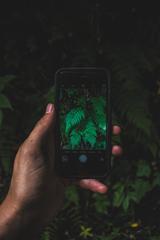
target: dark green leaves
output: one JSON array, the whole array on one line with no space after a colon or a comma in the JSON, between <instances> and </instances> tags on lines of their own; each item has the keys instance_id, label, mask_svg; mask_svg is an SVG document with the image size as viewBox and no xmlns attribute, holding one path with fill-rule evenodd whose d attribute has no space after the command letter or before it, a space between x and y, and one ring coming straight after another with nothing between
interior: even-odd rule
<instances>
[{"instance_id":1,"label":"dark green leaves","mask_svg":"<svg viewBox=\"0 0 160 240\"><path fill-rule=\"evenodd\" d=\"M85 97L80 97L80 101L78 101L78 105L81 105L78 107L76 107L71 110L64 116L62 116L61 121L62 121L61 126L63 126L63 122L65 122L65 128L64 126L65 131L66 137L69 138L69 144L72 148L76 147L80 144L87 144L91 146L92 147L96 145L97 148L103 148L105 147L106 125L106 119L105 102L104 97L100 96L96 97L91 98L91 100L90 105L85 106L86 102ZM97 139L99 137L101 138L98 142ZM70 94L69 89L68 94ZM61 128L62 132L63 128ZM72 90L71 93L72 95ZM65 116L65 121L64 119Z\"/></svg>"},{"instance_id":2,"label":"dark green leaves","mask_svg":"<svg viewBox=\"0 0 160 240\"><path fill-rule=\"evenodd\" d=\"M115 194L114 192L113 205L116 207L120 207L120 206L122 203L124 199L124 193L125 187L122 183L118 183L114 186L113 190L114 188Z\"/></svg>"},{"instance_id":3,"label":"dark green leaves","mask_svg":"<svg viewBox=\"0 0 160 240\"><path fill-rule=\"evenodd\" d=\"M69 112L68 113L66 116L65 123L66 121L66 128L65 130L66 134L69 134L69 132L71 129L72 128L79 124L85 117L85 113L83 109L79 108L74 108L76 109L73 109Z\"/></svg>"},{"instance_id":4,"label":"dark green leaves","mask_svg":"<svg viewBox=\"0 0 160 240\"><path fill-rule=\"evenodd\" d=\"M96 127L94 123L92 122L94 121L89 120L85 126L85 127L82 134L83 134L83 140L87 143L88 143L93 147L95 145L96 141L97 134L96 129Z\"/></svg>"},{"instance_id":5,"label":"dark green leaves","mask_svg":"<svg viewBox=\"0 0 160 240\"><path fill-rule=\"evenodd\" d=\"M0 111L0 125L1 127L3 116L3 114L1 110Z\"/></svg>"},{"instance_id":6,"label":"dark green leaves","mask_svg":"<svg viewBox=\"0 0 160 240\"><path fill-rule=\"evenodd\" d=\"M0 77L0 92L2 92L7 85L8 84L16 77L13 75L5 75L7 76Z\"/></svg>"},{"instance_id":7,"label":"dark green leaves","mask_svg":"<svg viewBox=\"0 0 160 240\"><path fill-rule=\"evenodd\" d=\"M103 214L107 212L107 206L108 208L110 204L106 195L101 195L97 193L93 193L95 194L93 196L95 200L94 204L97 212L99 213L103 213Z\"/></svg>"},{"instance_id":8,"label":"dark green leaves","mask_svg":"<svg viewBox=\"0 0 160 240\"><path fill-rule=\"evenodd\" d=\"M78 133L74 128L70 134L70 142L71 148L73 148L79 145L81 140L81 135L82 134Z\"/></svg>"},{"instance_id":9,"label":"dark green leaves","mask_svg":"<svg viewBox=\"0 0 160 240\"><path fill-rule=\"evenodd\" d=\"M7 85L8 84L16 77L11 75L10 75L6 75L8 76L0 77L0 127L2 123L3 113L1 109L12 109L12 107L8 99L5 95L1 93L5 88Z\"/></svg>"},{"instance_id":10,"label":"dark green leaves","mask_svg":"<svg viewBox=\"0 0 160 240\"><path fill-rule=\"evenodd\" d=\"M69 200L68 203L70 201L76 205L78 205L79 201L77 190L78 189L74 186L70 186L66 189L65 194L66 198Z\"/></svg>"},{"instance_id":11,"label":"dark green leaves","mask_svg":"<svg viewBox=\"0 0 160 240\"><path fill-rule=\"evenodd\" d=\"M8 99L5 95L1 94L0 95L0 109L3 108L8 108L12 109L12 107Z\"/></svg>"},{"instance_id":12,"label":"dark green leaves","mask_svg":"<svg viewBox=\"0 0 160 240\"><path fill-rule=\"evenodd\" d=\"M138 202L144 197L146 193L150 191L152 189L151 185L148 181L141 179L136 179L134 183L132 185L133 191L135 194L136 199L137 197L137 202Z\"/></svg>"},{"instance_id":13,"label":"dark green leaves","mask_svg":"<svg viewBox=\"0 0 160 240\"><path fill-rule=\"evenodd\" d=\"M141 160L138 165L137 173L137 177L149 177L151 173L151 169L148 163L146 162L148 161L143 161Z\"/></svg>"},{"instance_id":14,"label":"dark green leaves","mask_svg":"<svg viewBox=\"0 0 160 240\"><path fill-rule=\"evenodd\" d=\"M98 127L102 133L103 134L105 134L106 128L106 111L108 111L104 108L106 108L106 105L104 97L100 96L101 97L95 97L91 100L93 107L93 117L95 121L98 125Z\"/></svg>"},{"instance_id":15,"label":"dark green leaves","mask_svg":"<svg viewBox=\"0 0 160 240\"><path fill-rule=\"evenodd\" d=\"M113 188L114 192L113 199L113 205L116 207L121 207L125 210L123 211L127 211L132 203L139 203L140 201L145 195L148 192L152 189L152 185L148 182L148 180L138 178L134 181L128 181L127 183L125 182L120 182L114 185Z\"/></svg>"}]
</instances>

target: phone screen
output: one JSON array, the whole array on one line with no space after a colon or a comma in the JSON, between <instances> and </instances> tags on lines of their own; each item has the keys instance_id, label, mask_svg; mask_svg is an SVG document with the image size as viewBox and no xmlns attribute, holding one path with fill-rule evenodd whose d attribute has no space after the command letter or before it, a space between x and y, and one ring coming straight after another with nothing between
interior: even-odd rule
<instances>
[{"instance_id":1,"label":"phone screen","mask_svg":"<svg viewBox=\"0 0 160 240\"><path fill-rule=\"evenodd\" d=\"M57 122L58 120L58 137L59 141L57 153L61 152L58 160L59 169L64 173L61 175L74 176L84 176L88 177L93 176L100 176L104 174L109 165L109 159L108 157L110 141L109 132L110 128L109 113L110 104L109 103L109 86L107 77L104 73L92 71L86 72L80 71L76 72L68 71L62 71L62 73L58 75L57 80L58 85L57 90L57 101L58 109L57 113L58 117Z\"/></svg>"},{"instance_id":2,"label":"phone screen","mask_svg":"<svg viewBox=\"0 0 160 240\"><path fill-rule=\"evenodd\" d=\"M63 83L61 87L60 94L60 122L61 144L61 149L65 150L81 150L85 151L92 150L102 150L106 149L107 126L106 105L106 83L100 84L96 82L86 83L76 84L73 83L68 86L68 84Z\"/></svg>"}]
</instances>

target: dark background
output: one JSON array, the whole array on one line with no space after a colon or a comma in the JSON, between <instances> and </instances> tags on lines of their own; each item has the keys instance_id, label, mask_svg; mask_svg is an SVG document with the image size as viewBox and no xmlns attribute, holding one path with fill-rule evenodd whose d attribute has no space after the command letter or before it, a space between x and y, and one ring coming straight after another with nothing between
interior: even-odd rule
<instances>
[{"instance_id":1,"label":"dark background","mask_svg":"<svg viewBox=\"0 0 160 240\"><path fill-rule=\"evenodd\" d=\"M159 109L160 101L160 19L158 6L145 3L145 5L135 4L110 3L106 1L64 1L26 2L5 1L0 7L0 148L0 170L1 174L0 187L2 200L6 192L11 176L14 157L20 143L25 139L37 120L42 116L46 105L49 101L54 102L54 74L59 67L76 66L98 66L107 68L111 71L112 85L112 98L114 113L114 122L122 125L122 134L120 138L113 138L113 143L122 144L124 151L122 157L117 160L111 177L105 181L111 186L108 195L102 196L72 187L66 191L66 203L61 213L45 231L42 238L47 239L98 239L102 240L131 239L146 239L155 240L160 238L160 174L159 170L160 153L159 149L160 143L160 113Z\"/></svg>"}]
</instances>

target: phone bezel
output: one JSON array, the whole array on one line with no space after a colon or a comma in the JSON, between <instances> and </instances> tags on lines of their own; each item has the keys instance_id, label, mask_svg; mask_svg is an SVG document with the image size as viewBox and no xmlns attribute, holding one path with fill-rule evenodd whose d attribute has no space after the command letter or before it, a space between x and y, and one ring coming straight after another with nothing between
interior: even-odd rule
<instances>
[{"instance_id":1,"label":"phone bezel","mask_svg":"<svg viewBox=\"0 0 160 240\"><path fill-rule=\"evenodd\" d=\"M112 118L111 101L111 90L110 79L110 75L108 70L104 68L89 67L71 67L69 68L61 68L56 71L55 76L55 121L55 151L55 166L56 172L59 176L67 178L71 178L75 179L76 178L80 179L85 178L94 178L99 179L107 177L107 176L110 172L111 168L111 143L112 125L112 121L111 116ZM94 174L88 175L90 174L78 175L72 175L69 173L62 173L62 162L61 165L59 159L61 158L60 139L60 135L59 106L59 91L60 87L59 80L60 76L65 73L70 74L85 74L85 76L90 73L95 74L102 74L102 72L106 75L107 87L108 92L107 95L107 104L108 102L107 109L107 113L108 126L107 143L108 147L106 153L107 158L106 165L106 171L102 174ZM72 149L68 151L72 152Z\"/></svg>"}]
</instances>

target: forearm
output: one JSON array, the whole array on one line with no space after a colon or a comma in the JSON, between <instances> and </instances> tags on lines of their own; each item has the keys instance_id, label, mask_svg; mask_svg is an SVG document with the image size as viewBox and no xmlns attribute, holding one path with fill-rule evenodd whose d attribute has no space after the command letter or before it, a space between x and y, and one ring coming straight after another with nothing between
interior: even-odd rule
<instances>
[{"instance_id":1,"label":"forearm","mask_svg":"<svg viewBox=\"0 0 160 240\"><path fill-rule=\"evenodd\" d=\"M4 200L4 201L0 206L0 240L19 240L21 239L26 240L31 239L29 240L34 240L38 239L43 228L43 224L41 223L41 219L35 214L33 214L33 209L29 210L30 209L24 209L23 210L21 206L16 206L12 203L8 197Z\"/></svg>"}]
</instances>

